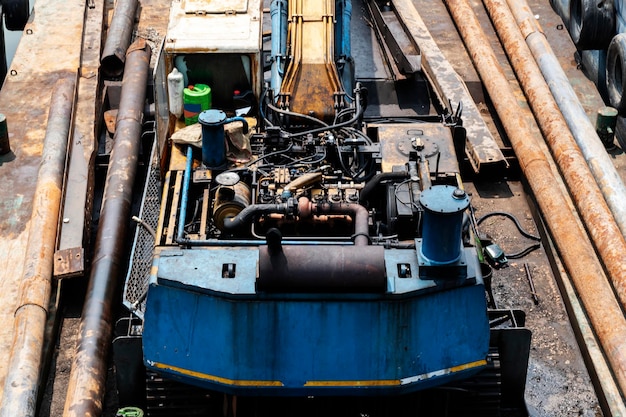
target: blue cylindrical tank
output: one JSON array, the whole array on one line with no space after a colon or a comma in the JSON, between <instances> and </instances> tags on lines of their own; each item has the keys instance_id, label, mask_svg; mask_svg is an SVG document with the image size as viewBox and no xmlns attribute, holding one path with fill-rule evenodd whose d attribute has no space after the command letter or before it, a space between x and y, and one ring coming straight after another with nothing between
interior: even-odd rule
<instances>
[{"instance_id":1,"label":"blue cylindrical tank","mask_svg":"<svg viewBox=\"0 0 626 417\"><path fill-rule=\"evenodd\" d=\"M236 121L241 121L243 124L243 130L246 134L248 130L247 121L242 117L237 117L227 118L225 113L222 110L213 109L204 111L199 115L198 120L202 127L202 159L205 166L209 168L221 168L225 166L226 162L226 154L224 125Z\"/></svg>"},{"instance_id":2,"label":"blue cylindrical tank","mask_svg":"<svg viewBox=\"0 0 626 417\"><path fill-rule=\"evenodd\" d=\"M420 203L424 210L422 237L421 255L433 264L446 265L456 262L461 256L462 245L461 240L463 213L469 206L469 199L467 195L462 189L448 185L437 185L424 190L420 196Z\"/></svg>"}]
</instances>

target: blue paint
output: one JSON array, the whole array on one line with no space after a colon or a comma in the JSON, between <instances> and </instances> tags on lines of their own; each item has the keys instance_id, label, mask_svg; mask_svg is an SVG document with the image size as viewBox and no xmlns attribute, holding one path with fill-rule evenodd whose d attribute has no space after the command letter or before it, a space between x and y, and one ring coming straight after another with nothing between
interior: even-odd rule
<instances>
[{"instance_id":1,"label":"blue paint","mask_svg":"<svg viewBox=\"0 0 626 417\"><path fill-rule=\"evenodd\" d=\"M193 160L193 149L191 145L188 145L187 149L186 158L186 168L184 173L183 186L182 192L180 209L177 234L177 240L179 241L183 238L185 225L188 200L189 189L191 180L191 175Z\"/></svg>"},{"instance_id":2,"label":"blue paint","mask_svg":"<svg viewBox=\"0 0 626 417\"><path fill-rule=\"evenodd\" d=\"M445 289L430 286L427 290L377 295L302 294L298 295L254 293L254 267L233 279L223 279L218 271L225 253L194 261L196 254L207 250L179 250L169 258L198 272L178 281L172 272L163 271L168 279L152 277L146 308L143 339L146 365L153 368L154 362L202 374L195 377L172 371L165 371L189 384L240 394L287 395L349 395L370 394L372 390L385 394L411 392L465 377L481 368L411 381L404 384L388 386L330 385L326 387L305 387L306 381L385 381L406 379L485 359L488 350L489 336L484 287L478 275L476 283ZM213 376L229 380L280 381L284 387L239 386L200 375ZM419 278L402 279L395 277L394 281L420 283ZM165 258L157 258L155 264L166 263ZM396 251L410 254L416 251ZM241 287L235 282L242 279Z\"/></svg>"},{"instance_id":3,"label":"blue paint","mask_svg":"<svg viewBox=\"0 0 626 417\"><path fill-rule=\"evenodd\" d=\"M458 261L461 255L461 238L463 213L469 205L469 199L463 190L447 185L437 185L423 191L420 196L420 203L424 209L421 255L429 260L431 264L438 265L452 264Z\"/></svg>"},{"instance_id":4,"label":"blue paint","mask_svg":"<svg viewBox=\"0 0 626 417\"><path fill-rule=\"evenodd\" d=\"M272 64L271 67L271 87L276 97L279 93L283 77L284 65L286 57L287 39L288 26L287 19L288 4L286 0L272 0L270 7L270 11L272 28L271 49Z\"/></svg>"},{"instance_id":5,"label":"blue paint","mask_svg":"<svg viewBox=\"0 0 626 417\"><path fill-rule=\"evenodd\" d=\"M232 122L239 121L243 123L244 129L244 133L248 133L248 124L244 117L235 117L227 118L223 111L215 109L204 110L199 116L198 120L202 126L202 159L205 166L209 168L224 168L226 164L226 154L224 125Z\"/></svg>"}]
</instances>

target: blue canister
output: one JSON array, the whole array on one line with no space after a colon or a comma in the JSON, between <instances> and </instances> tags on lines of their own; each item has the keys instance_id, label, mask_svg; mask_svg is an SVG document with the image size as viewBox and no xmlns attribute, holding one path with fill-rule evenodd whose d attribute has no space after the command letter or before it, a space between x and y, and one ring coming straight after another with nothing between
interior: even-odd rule
<instances>
[{"instance_id":1,"label":"blue canister","mask_svg":"<svg viewBox=\"0 0 626 417\"><path fill-rule=\"evenodd\" d=\"M224 125L236 121L241 121L243 124L243 132L248 133L248 124L244 117L235 117L227 118L225 113L222 110L213 109L204 111L199 115L198 120L202 127L202 156L203 164L208 168L217 169L226 167L226 151Z\"/></svg>"},{"instance_id":2,"label":"blue canister","mask_svg":"<svg viewBox=\"0 0 626 417\"><path fill-rule=\"evenodd\" d=\"M463 213L469 206L469 199L467 195L462 189L448 185L437 185L424 190L420 196L420 203L424 210L422 237L421 255L433 264L447 265L458 261L461 255L462 247L461 233L462 234Z\"/></svg>"}]
</instances>

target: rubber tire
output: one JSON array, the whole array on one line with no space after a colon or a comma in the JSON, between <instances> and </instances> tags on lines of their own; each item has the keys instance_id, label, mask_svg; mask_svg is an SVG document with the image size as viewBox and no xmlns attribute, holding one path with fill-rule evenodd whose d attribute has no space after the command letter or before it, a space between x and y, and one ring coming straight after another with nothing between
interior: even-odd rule
<instances>
[{"instance_id":1,"label":"rubber tire","mask_svg":"<svg viewBox=\"0 0 626 417\"><path fill-rule=\"evenodd\" d=\"M616 126L615 133L615 137L619 145L623 152L626 152L626 118L623 116L618 116Z\"/></svg>"},{"instance_id":2,"label":"rubber tire","mask_svg":"<svg viewBox=\"0 0 626 417\"><path fill-rule=\"evenodd\" d=\"M596 49L605 49L615 33L616 18L613 0L570 0L570 16L569 27L570 35L574 43L579 50Z\"/></svg>"},{"instance_id":3,"label":"rubber tire","mask_svg":"<svg viewBox=\"0 0 626 417\"><path fill-rule=\"evenodd\" d=\"M626 81L626 34L617 34L610 43L607 53L606 68L606 75L607 91L610 105L618 110L621 115L626 114L626 98L624 94L624 89Z\"/></svg>"},{"instance_id":4,"label":"rubber tire","mask_svg":"<svg viewBox=\"0 0 626 417\"><path fill-rule=\"evenodd\" d=\"M29 0L0 0L5 19L5 26L7 30L16 31L22 31L29 19L30 11Z\"/></svg>"}]
</instances>

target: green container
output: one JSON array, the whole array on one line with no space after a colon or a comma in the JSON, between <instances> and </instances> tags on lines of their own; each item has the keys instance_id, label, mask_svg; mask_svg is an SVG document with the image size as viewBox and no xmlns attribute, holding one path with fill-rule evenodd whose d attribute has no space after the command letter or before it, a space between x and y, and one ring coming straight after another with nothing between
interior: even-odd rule
<instances>
[{"instance_id":1,"label":"green container","mask_svg":"<svg viewBox=\"0 0 626 417\"><path fill-rule=\"evenodd\" d=\"M202 84L196 84L184 89L184 117L186 126L197 123L199 114L203 111L211 108L211 89L208 85Z\"/></svg>"},{"instance_id":2,"label":"green container","mask_svg":"<svg viewBox=\"0 0 626 417\"><path fill-rule=\"evenodd\" d=\"M119 409L116 414L116 417L143 417L144 415L143 411L139 408L135 407L126 407Z\"/></svg>"}]
</instances>

